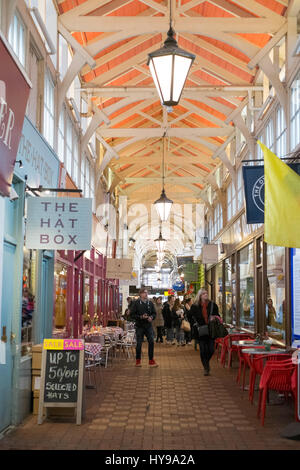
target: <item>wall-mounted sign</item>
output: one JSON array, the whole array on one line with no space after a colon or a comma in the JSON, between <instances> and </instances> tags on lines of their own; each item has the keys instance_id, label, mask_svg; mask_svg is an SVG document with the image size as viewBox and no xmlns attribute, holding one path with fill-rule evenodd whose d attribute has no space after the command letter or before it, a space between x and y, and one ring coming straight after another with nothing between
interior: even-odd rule
<instances>
[{"instance_id":1,"label":"wall-mounted sign","mask_svg":"<svg viewBox=\"0 0 300 470\"><path fill-rule=\"evenodd\" d=\"M20 168L16 164L15 173L22 178L27 174L27 185L34 188L41 186L48 188L57 188L59 180L59 169L60 165L58 157L28 118L25 116L22 132L17 155L17 159L22 161L23 168Z\"/></svg>"},{"instance_id":2,"label":"wall-mounted sign","mask_svg":"<svg viewBox=\"0 0 300 470\"><path fill-rule=\"evenodd\" d=\"M26 241L25 245L28 249L59 250L91 250L92 223L92 199L87 198L51 197L28 197L27 204Z\"/></svg>"},{"instance_id":3,"label":"wall-mounted sign","mask_svg":"<svg viewBox=\"0 0 300 470\"><path fill-rule=\"evenodd\" d=\"M131 280L132 268L132 260L130 259L122 259L108 258L107 260L106 271L106 277L109 279Z\"/></svg>"},{"instance_id":4,"label":"wall-mounted sign","mask_svg":"<svg viewBox=\"0 0 300 470\"><path fill-rule=\"evenodd\" d=\"M19 142L21 135L25 112L30 90L30 86L24 75L19 68L9 51L9 47L0 33L0 61L1 65L0 70L0 156L0 193L4 196L10 196L11 185Z\"/></svg>"},{"instance_id":5,"label":"wall-mounted sign","mask_svg":"<svg viewBox=\"0 0 300 470\"><path fill-rule=\"evenodd\" d=\"M205 264L212 264L217 262L218 260L218 245L216 244L205 244L207 245L203 245L202 252L202 263Z\"/></svg>"}]
</instances>

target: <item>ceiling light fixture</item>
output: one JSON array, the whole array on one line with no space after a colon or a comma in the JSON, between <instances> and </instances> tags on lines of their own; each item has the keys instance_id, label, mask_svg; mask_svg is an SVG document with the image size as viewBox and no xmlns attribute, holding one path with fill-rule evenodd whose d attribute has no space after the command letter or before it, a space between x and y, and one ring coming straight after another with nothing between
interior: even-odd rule
<instances>
[{"instance_id":1,"label":"ceiling light fixture","mask_svg":"<svg viewBox=\"0 0 300 470\"><path fill-rule=\"evenodd\" d=\"M166 106L174 106L178 104L190 69L196 56L178 47L175 37L175 32L172 27L172 0L170 0L170 27L163 47L153 52L148 54L148 65L162 104Z\"/></svg>"},{"instance_id":2,"label":"ceiling light fixture","mask_svg":"<svg viewBox=\"0 0 300 470\"><path fill-rule=\"evenodd\" d=\"M164 138L166 133L165 131L163 138L162 167L162 191L159 199L157 199L154 203L155 206L159 217L161 222L163 222L167 221L170 213L173 202L173 201L167 198L164 187L164 178L165 178L164 174L165 166L164 162L165 146L165 142Z\"/></svg>"}]
</instances>

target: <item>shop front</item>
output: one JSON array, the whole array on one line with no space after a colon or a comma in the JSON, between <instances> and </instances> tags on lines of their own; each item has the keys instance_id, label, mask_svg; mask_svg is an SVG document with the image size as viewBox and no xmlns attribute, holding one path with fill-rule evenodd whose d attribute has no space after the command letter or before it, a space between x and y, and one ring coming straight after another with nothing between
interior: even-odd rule
<instances>
[{"instance_id":1,"label":"shop front","mask_svg":"<svg viewBox=\"0 0 300 470\"><path fill-rule=\"evenodd\" d=\"M226 323L256 334L268 334L274 342L283 345L290 345L291 341L291 284L290 277L285 274L290 271L289 250L285 248L268 245L263 241L263 226L252 226L253 231L249 233L249 227L245 223L245 218L242 213L232 226L223 231L216 243L222 245L224 253L219 253L218 264L207 266L206 279L210 279L212 286L212 295ZM237 227L241 227L239 234Z\"/></svg>"},{"instance_id":2,"label":"shop front","mask_svg":"<svg viewBox=\"0 0 300 470\"><path fill-rule=\"evenodd\" d=\"M85 325L92 326L107 325L108 321L115 318L115 313L119 308L119 300L118 281L106 279L106 256L93 245L97 239L96 235L98 222L93 214L92 227L92 244L91 249L78 251L70 250L56 250L55 255L54 280L54 305L52 331L52 335L58 337L80 337ZM60 186L67 190L73 190L77 189L68 174L61 167L60 176ZM106 247L106 231L103 245Z\"/></svg>"},{"instance_id":3,"label":"shop front","mask_svg":"<svg viewBox=\"0 0 300 470\"><path fill-rule=\"evenodd\" d=\"M0 60L1 64L0 81L0 224L0 353L0 431L15 422L18 416L19 409L16 405L21 397L20 387L18 346L21 336L21 318L19 314L21 307L22 278L21 274L23 254L23 213L25 194L23 182L14 175L14 170L27 102L31 86L26 75L16 62L9 46L0 32Z\"/></svg>"}]
</instances>

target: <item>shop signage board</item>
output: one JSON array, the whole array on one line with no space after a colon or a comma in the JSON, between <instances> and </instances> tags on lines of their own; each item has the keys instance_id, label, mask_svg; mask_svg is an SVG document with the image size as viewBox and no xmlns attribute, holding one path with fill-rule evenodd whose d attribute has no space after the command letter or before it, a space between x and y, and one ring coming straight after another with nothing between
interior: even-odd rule
<instances>
[{"instance_id":1,"label":"shop signage board","mask_svg":"<svg viewBox=\"0 0 300 470\"><path fill-rule=\"evenodd\" d=\"M131 279L132 269L132 260L130 259L124 259L109 258L107 259L106 272L106 278L111 279L129 280Z\"/></svg>"},{"instance_id":2,"label":"shop signage board","mask_svg":"<svg viewBox=\"0 0 300 470\"><path fill-rule=\"evenodd\" d=\"M17 155L17 160L21 160L22 164L22 169L16 164L15 173L24 180L25 174L27 177L27 186L34 188L41 186L45 188L57 188L59 181L60 162L56 154L28 118L25 116L24 122Z\"/></svg>"},{"instance_id":3,"label":"shop signage board","mask_svg":"<svg viewBox=\"0 0 300 470\"><path fill-rule=\"evenodd\" d=\"M29 81L19 67L14 59L9 46L5 38L0 34L0 61L1 65L0 70L0 156L0 195L10 197L11 186L18 147L22 131L23 123L28 99L31 86Z\"/></svg>"},{"instance_id":4,"label":"shop signage board","mask_svg":"<svg viewBox=\"0 0 300 470\"><path fill-rule=\"evenodd\" d=\"M246 216L246 220L247 224L264 223L264 193L265 189L264 174L264 165L257 165L255 166L243 166L243 172L244 188L245 196ZM293 169L296 173L300 175L300 163L291 163L287 165Z\"/></svg>"},{"instance_id":5,"label":"shop signage board","mask_svg":"<svg viewBox=\"0 0 300 470\"><path fill-rule=\"evenodd\" d=\"M44 339L42 357L42 362L38 420L38 424L42 424L43 420L44 408L76 408L76 425L81 424L84 368L84 341L80 339Z\"/></svg>"},{"instance_id":6,"label":"shop signage board","mask_svg":"<svg viewBox=\"0 0 300 470\"><path fill-rule=\"evenodd\" d=\"M218 262L218 245L216 244L204 244L202 250L202 263L205 264L212 264Z\"/></svg>"},{"instance_id":7,"label":"shop signage board","mask_svg":"<svg viewBox=\"0 0 300 470\"><path fill-rule=\"evenodd\" d=\"M25 246L29 249L58 250L91 250L92 225L92 199L88 198L48 197L28 197L27 205L26 239Z\"/></svg>"}]
</instances>

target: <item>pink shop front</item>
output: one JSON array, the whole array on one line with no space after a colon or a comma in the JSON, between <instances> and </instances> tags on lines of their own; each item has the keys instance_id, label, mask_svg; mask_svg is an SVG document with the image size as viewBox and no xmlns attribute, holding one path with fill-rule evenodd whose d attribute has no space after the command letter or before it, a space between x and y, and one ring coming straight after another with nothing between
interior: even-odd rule
<instances>
[{"instance_id":1,"label":"pink shop front","mask_svg":"<svg viewBox=\"0 0 300 470\"><path fill-rule=\"evenodd\" d=\"M106 279L106 257L94 248L89 251L82 252L78 251L56 251L55 261L53 334L71 337L80 337L84 324L106 326L109 320L117 320L119 317L119 280Z\"/></svg>"}]
</instances>

